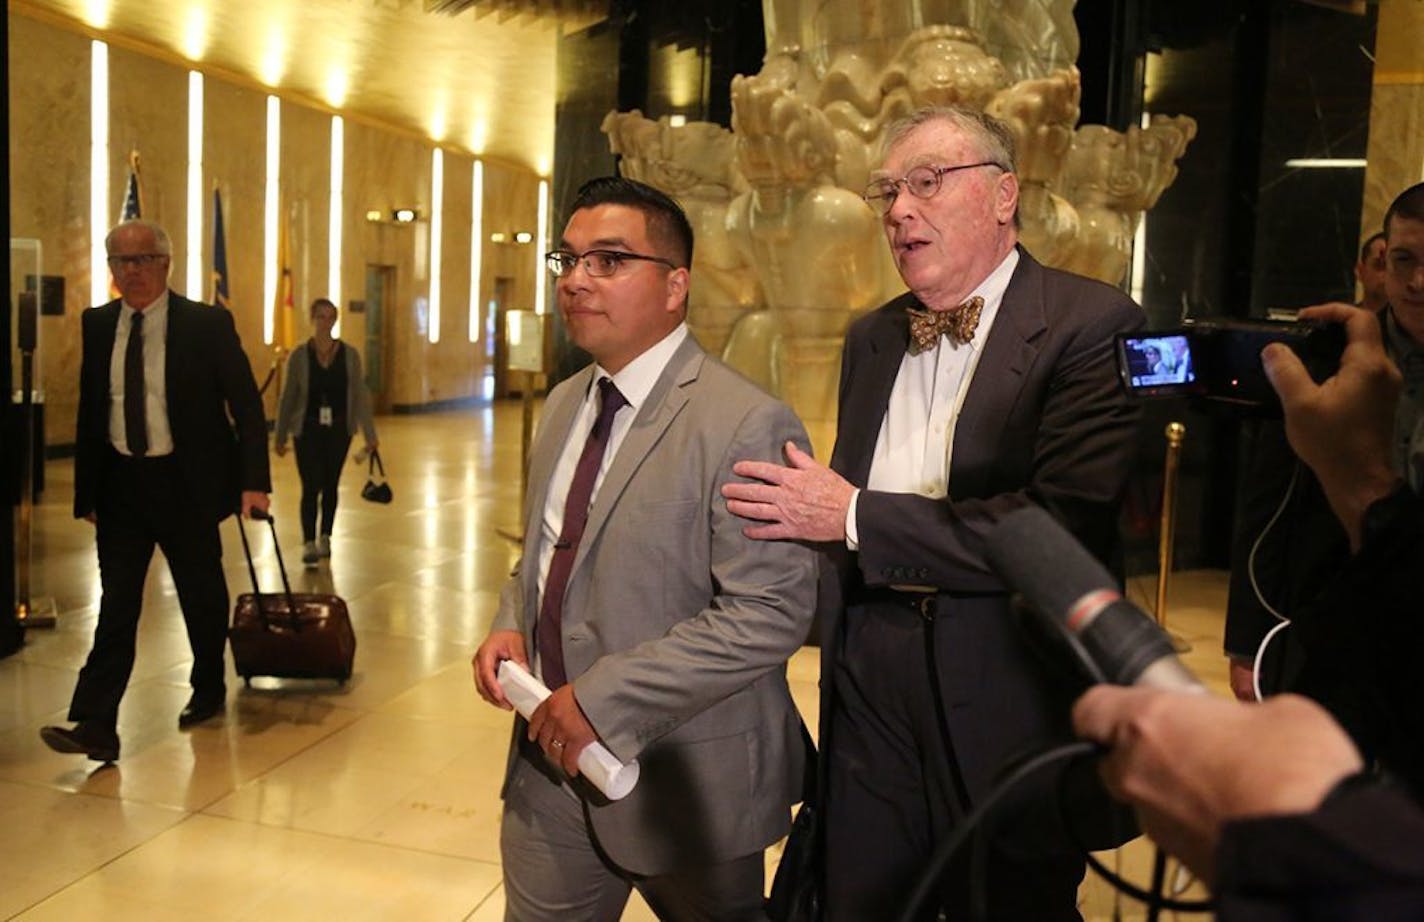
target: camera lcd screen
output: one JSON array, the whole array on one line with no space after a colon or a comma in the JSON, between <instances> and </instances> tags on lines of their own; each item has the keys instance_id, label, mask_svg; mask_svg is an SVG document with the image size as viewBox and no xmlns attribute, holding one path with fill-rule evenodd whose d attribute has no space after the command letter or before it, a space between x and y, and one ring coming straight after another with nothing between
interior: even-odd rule
<instances>
[{"instance_id":1,"label":"camera lcd screen","mask_svg":"<svg viewBox=\"0 0 1424 922\"><path fill-rule=\"evenodd\" d=\"M1195 391L1197 378L1189 338L1178 333L1148 336L1123 336L1119 338L1120 364L1125 382L1133 392L1171 393L1187 393Z\"/></svg>"}]
</instances>

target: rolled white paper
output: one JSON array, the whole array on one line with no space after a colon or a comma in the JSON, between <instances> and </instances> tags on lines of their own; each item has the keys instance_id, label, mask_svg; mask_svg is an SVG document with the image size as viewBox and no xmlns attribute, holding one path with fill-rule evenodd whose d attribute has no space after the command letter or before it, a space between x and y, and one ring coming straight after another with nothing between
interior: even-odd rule
<instances>
[{"instance_id":1,"label":"rolled white paper","mask_svg":"<svg viewBox=\"0 0 1424 922\"><path fill-rule=\"evenodd\" d=\"M639 778L639 766L637 760L622 764L604 745L595 740L583 749L577 761L580 773L611 800L620 800L632 790ZM542 702L551 695L550 690L514 661L506 660L500 663L496 677L507 698L519 713L527 719Z\"/></svg>"}]
</instances>

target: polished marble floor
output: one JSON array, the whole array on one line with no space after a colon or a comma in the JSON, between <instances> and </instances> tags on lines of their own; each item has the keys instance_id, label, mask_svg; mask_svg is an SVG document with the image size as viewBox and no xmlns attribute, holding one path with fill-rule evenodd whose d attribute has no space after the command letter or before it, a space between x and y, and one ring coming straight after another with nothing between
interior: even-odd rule
<instances>
[{"instance_id":1,"label":"polished marble floor","mask_svg":"<svg viewBox=\"0 0 1424 922\"><path fill-rule=\"evenodd\" d=\"M256 680L250 688L230 675L227 715L186 732L177 730L176 717L187 698L190 658L172 583L160 557L150 572L136 666L121 712L122 759L107 767L49 751L38 738L39 726L64 721L68 700L90 642L99 598L92 527L71 517L72 463L49 462L45 495L35 514L34 596L54 598L60 616L55 629L31 629L25 649L0 663L0 918L138 920L498 920L504 915L498 856L498 792L511 718L481 702L473 691L468 658L487 629L516 550L505 536L518 522L521 413L514 403L459 412L381 418L378 423L396 500L382 507L358 499L364 472L347 468L329 565L307 572L299 564L298 486L293 458L274 459L274 513L295 588L338 592L349 601L358 640L356 672L349 684ZM1170 627L1193 647L1186 658L1214 686L1225 687L1225 665L1218 653L1226 575L1202 571L1174 577ZM808 647L790 662L792 688L812 727L819 653ZM243 592L250 583L234 524L224 525L225 563L232 592ZM250 525L260 578L269 590L279 581L272 541L264 526ZM1111 899L1105 886L1093 880L1083 887L1083 911L1092 920L1112 917ZM1123 850L1122 865L1145 881L1146 850L1138 844ZM624 919L653 918L635 894ZM1132 588L1144 600L1155 592L1145 579ZM1141 909L1127 901L1123 918L1142 918Z\"/></svg>"}]
</instances>

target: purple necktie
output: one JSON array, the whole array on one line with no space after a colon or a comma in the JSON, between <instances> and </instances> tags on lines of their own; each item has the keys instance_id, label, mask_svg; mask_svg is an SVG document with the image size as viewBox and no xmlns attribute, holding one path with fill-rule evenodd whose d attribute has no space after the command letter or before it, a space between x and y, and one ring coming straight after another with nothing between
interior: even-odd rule
<instances>
[{"instance_id":1,"label":"purple necktie","mask_svg":"<svg viewBox=\"0 0 1424 922\"><path fill-rule=\"evenodd\" d=\"M544 685L553 690L567 684L563 653L561 617L565 592L572 567L587 521L594 486L607 446L616 412L628 402L608 377L598 380L601 401L599 412L579 458L565 504L562 527L549 568L536 629L536 636Z\"/></svg>"}]
</instances>

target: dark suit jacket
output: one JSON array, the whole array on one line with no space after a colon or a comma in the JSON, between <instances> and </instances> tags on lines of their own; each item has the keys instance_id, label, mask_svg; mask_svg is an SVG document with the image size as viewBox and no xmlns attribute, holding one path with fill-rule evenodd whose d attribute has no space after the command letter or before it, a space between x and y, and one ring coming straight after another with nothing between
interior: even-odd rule
<instances>
[{"instance_id":1,"label":"dark suit jacket","mask_svg":"<svg viewBox=\"0 0 1424 922\"><path fill-rule=\"evenodd\" d=\"M236 510L242 490L270 492L265 415L250 366L228 310L192 302L170 291L166 340L165 386L175 457L197 512L216 523ZM122 302L118 300L86 310L82 316L83 345L76 443L74 515L81 518L95 511L105 466L113 458L109 440L110 364Z\"/></svg>"},{"instance_id":2,"label":"dark suit jacket","mask_svg":"<svg viewBox=\"0 0 1424 922\"><path fill-rule=\"evenodd\" d=\"M1424 919L1424 811L1403 793L1382 784L1340 790L1311 813L1244 818L1224 824L1217 852L1216 909L1218 922L1290 922L1294 920L1327 919L1339 922L1383 922Z\"/></svg>"},{"instance_id":3,"label":"dark suit jacket","mask_svg":"<svg viewBox=\"0 0 1424 922\"><path fill-rule=\"evenodd\" d=\"M1069 735L1067 693L1050 677L1018 631L1005 587L985 563L984 535L1003 515L1033 502L1048 508L1098 557L1108 560L1116 544L1119 505L1132 464L1138 411L1118 385L1112 335L1143 326L1142 311L1116 288L1044 267L1023 250L973 376L955 430L948 500L863 490L857 503L858 553L834 551L836 580L824 577L818 611L823 626L822 739L835 751L828 718L834 706L834 668L842 652L839 619L857 617L861 589L904 584L934 585L940 592L936 630L945 633L950 659L939 663L951 731L971 801L983 797L1008 759ZM838 435L830 466L859 487L866 484L878 434L908 342L907 308L919 303L907 293L857 321L848 333L842 363Z\"/></svg>"}]
</instances>

